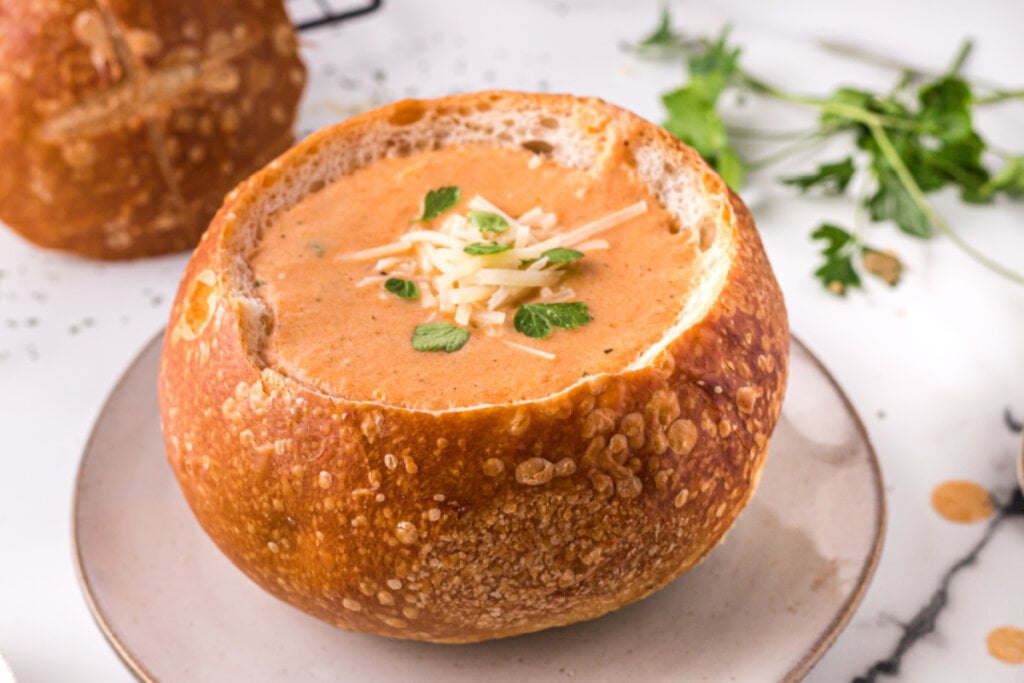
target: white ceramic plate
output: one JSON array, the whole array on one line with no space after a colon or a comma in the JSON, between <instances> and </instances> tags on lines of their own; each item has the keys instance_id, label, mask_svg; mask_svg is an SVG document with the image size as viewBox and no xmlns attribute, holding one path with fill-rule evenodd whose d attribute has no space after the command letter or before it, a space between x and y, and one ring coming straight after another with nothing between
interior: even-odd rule
<instances>
[{"instance_id":1,"label":"white ceramic plate","mask_svg":"<svg viewBox=\"0 0 1024 683\"><path fill-rule=\"evenodd\" d=\"M78 567L86 598L102 631L128 666L140 679L167 681L413 681L515 683L539 681L788 681L802 678L844 627L865 589L880 553L884 520L884 504L878 464L863 427L847 399L819 362L798 341L793 343L789 390L762 484L726 541L700 566L655 595L600 619L560 629L476 645L445 646L399 641L341 631L309 617L267 595L224 558L194 520L164 458L155 392L159 353L159 337L144 349L109 397L83 455L73 510Z\"/></svg>"}]
</instances>

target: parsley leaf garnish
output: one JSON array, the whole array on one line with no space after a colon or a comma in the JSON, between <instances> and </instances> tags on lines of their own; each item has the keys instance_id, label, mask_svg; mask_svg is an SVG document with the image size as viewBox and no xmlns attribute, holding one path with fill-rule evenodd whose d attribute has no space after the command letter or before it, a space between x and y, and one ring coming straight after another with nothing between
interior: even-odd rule
<instances>
[{"instance_id":1,"label":"parsley leaf garnish","mask_svg":"<svg viewBox=\"0 0 1024 683\"><path fill-rule=\"evenodd\" d=\"M467 215L469 222L476 227L482 233L490 233L499 234L505 232L509 229L509 225L505 218L498 214L492 212L482 211L470 211Z\"/></svg>"},{"instance_id":2,"label":"parsley leaf garnish","mask_svg":"<svg viewBox=\"0 0 1024 683\"><path fill-rule=\"evenodd\" d=\"M815 271L815 275L828 290L843 297L850 287L861 287L861 281L854 267L852 259L856 250L855 243L851 234L837 226L829 224L823 224L812 233L812 238L818 240L824 240L828 243L821 252L825 259L824 264Z\"/></svg>"},{"instance_id":3,"label":"parsley leaf garnish","mask_svg":"<svg viewBox=\"0 0 1024 683\"><path fill-rule=\"evenodd\" d=\"M480 255L478 256L497 254L511 249L511 245L500 244L495 242L485 243L476 242L468 245L462 250L469 255Z\"/></svg>"},{"instance_id":4,"label":"parsley leaf garnish","mask_svg":"<svg viewBox=\"0 0 1024 683\"><path fill-rule=\"evenodd\" d=\"M446 211L454 207L461 200L461 191L459 187L451 186L446 186L428 191L425 197L423 215L413 222L427 222L432 220Z\"/></svg>"},{"instance_id":5,"label":"parsley leaf garnish","mask_svg":"<svg viewBox=\"0 0 1024 683\"><path fill-rule=\"evenodd\" d=\"M583 258L584 254L577 250L561 247L557 247L541 253L543 257L547 257L549 262L554 264L567 263Z\"/></svg>"},{"instance_id":6,"label":"parsley leaf garnish","mask_svg":"<svg viewBox=\"0 0 1024 683\"><path fill-rule=\"evenodd\" d=\"M841 194L845 191L855 172L855 168L851 156L838 162L821 164L813 174L788 177L782 180L783 184L795 186L804 192L816 187L821 189L825 195L836 195Z\"/></svg>"},{"instance_id":7,"label":"parsley leaf garnish","mask_svg":"<svg viewBox=\"0 0 1024 683\"><path fill-rule=\"evenodd\" d=\"M403 299L410 300L414 300L420 298L420 289L416 283L408 280L392 277L387 280L384 284L385 290Z\"/></svg>"},{"instance_id":8,"label":"parsley leaf garnish","mask_svg":"<svg viewBox=\"0 0 1024 683\"><path fill-rule=\"evenodd\" d=\"M923 210L914 200L891 168L884 160L879 160L873 165L878 181L878 189L866 202L872 221L892 220L901 231L914 236L928 238L932 233L931 222Z\"/></svg>"},{"instance_id":9,"label":"parsley leaf garnish","mask_svg":"<svg viewBox=\"0 0 1024 683\"><path fill-rule=\"evenodd\" d=\"M526 336L543 339L550 335L553 327L565 329L573 329L592 320L586 304L582 302L568 302L548 304L541 303L525 304L519 307L513 321L515 329Z\"/></svg>"},{"instance_id":10,"label":"parsley leaf garnish","mask_svg":"<svg viewBox=\"0 0 1024 683\"><path fill-rule=\"evenodd\" d=\"M450 354L460 349L469 341L470 335L469 330L444 322L436 322L419 325L415 327L412 338L412 345L415 350L422 351L444 351Z\"/></svg>"}]
</instances>

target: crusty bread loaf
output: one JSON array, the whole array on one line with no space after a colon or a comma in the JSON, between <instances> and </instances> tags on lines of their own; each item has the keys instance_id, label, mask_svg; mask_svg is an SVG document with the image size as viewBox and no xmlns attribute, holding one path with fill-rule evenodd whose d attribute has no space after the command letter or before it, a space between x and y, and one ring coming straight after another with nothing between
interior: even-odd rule
<instances>
[{"instance_id":1,"label":"crusty bread loaf","mask_svg":"<svg viewBox=\"0 0 1024 683\"><path fill-rule=\"evenodd\" d=\"M283 600L342 628L437 642L466 642L512 635L594 618L653 592L698 562L720 541L756 487L781 405L787 371L788 327L782 299L748 211L695 152L650 123L599 100L490 91L430 101L401 101L315 134L234 190L191 259L175 302L163 346L159 392L168 459L197 518L219 547L252 579ZM547 397L510 403L426 411L329 395L267 366L260 351L274 314L259 297L247 261L271 217L337 177L377 159L455 144L526 147L565 165L586 168L624 139L638 173L695 244L703 275L664 336L619 373L588 376Z\"/></svg>"},{"instance_id":2,"label":"crusty bread loaf","mask_svg":"<svg viewBox=\"0 0 1024 683\"><path fill-rule=\"evenodd\" d=\"M120 0L4 0L0 16L0 219L36 244L102 259L124 259L192 248L230 188L292 144L296 104L305 82L305 69L297 54L295 34L280 0L159 0L143 3Z\"/></svg>"}]
</instances>

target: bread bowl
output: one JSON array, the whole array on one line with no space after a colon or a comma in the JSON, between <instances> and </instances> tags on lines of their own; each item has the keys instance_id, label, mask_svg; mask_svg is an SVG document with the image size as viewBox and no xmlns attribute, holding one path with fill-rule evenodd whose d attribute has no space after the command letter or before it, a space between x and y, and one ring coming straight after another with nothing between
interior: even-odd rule
<instances>
[{"instance_id":1,"label":"bread bowl","mask_svg":"<svg viewBox=\"0 0 1024 683\"><path fill-rule=\"evenodd\" d=\"M747 209L697 154L656 126L600 100L503 91L389 105L315 134L233 190L191 259L175 300L162 351L159 393L167 456L188 502L210 537L244 573L270 592L332 625L389 636L452 643L503 637L594 618L652 593L701 560L723 537L757 486L783 397L788 359L788 326L783 301ZM507 219L508 231L486 233L486 244L519 240L531 206L558 195L556 224L573 215L588 229L549 227L547 238L584 256L558 269L557 291L523 290L516 305L572 291L590 305L591 321L525 338L510 315L500 322L471 309L469 325L458 325L459 305L444 310L444 280L417 257L403 261L416 233L466 230L462 214L479 200ZM413 348L420 324L444 322L466 330L459 347ZM661 327L633 339L620 333L621 354L602 340L650 313ZM378 281L403 269L401 276L420 283L420 299L404 300ZM606 209L639 196L647 207L626 217ZM515 272L546 272L550 263L530 258ZM641 267L664 253L679 263L657 270ZM624 263L632 264L611 290L600 283ZM438 190L461 187L461 199L437 204ZM327 238L313 246L305 231L311 219ZM525 249L550 247L540 227L536 242L526 233ZM502 382L510 368L528 367L525 380ZM615 308L601 302L624 285Z\"/></svg>"},{"instance_id":2,"label":"bread bowl","mask_svg":"<svg viewBox=\"0 0 1024 683\"><path fill-rule=\"evenodd\" d=\"M0 16L0 146L0 220L37 245L101 259L125 259L193 248L229 189L290 146L296 106L304 85L305 72L282 0L161 0L146 3L82 0L5 0Z\"/></svg>"}]
</instances>

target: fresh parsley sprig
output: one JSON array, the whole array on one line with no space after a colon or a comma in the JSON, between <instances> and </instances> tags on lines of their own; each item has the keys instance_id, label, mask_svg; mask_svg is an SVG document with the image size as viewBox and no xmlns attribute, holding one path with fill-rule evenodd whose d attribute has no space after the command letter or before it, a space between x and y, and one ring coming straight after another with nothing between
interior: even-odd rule
<instances>
[{"instance_id":1,"label":"fresh parsley sprig","mask_svg":"<svg viewBox=\"0 0 1024 683\"><path fill-rule=\"evenodd\" d=\"M702 153L732 188L740 189L746 174L785 159L798 150L841 136L851 140L853 149L841 158L822 164L816 171L782 180L804 192L817 190L827 194L847 194L856 175L865 176L872 190L857 198L873 222L891 222L904 233L925 239L941 232L975 261L1013 281L1024 284L1024 276L971 247L936 211L925 195L951 187L968 203L991 203L996 197L1024 198L1024 154L1007 154L988 145L973 125L976 106L1024 97L1024 90L998 90L983 96L959 73L972 48L969 42L960 47L950 67L939 76L906 72L891 92L879 93L843 87L824 97L788 92L750 74L740 64L741 48L730 43L728 27L715 39L687 37L673 30L667 8L656 29L635 47L640 55L682 55L690 72L688 83L662 97L668 116L664 128ZM744 96L760 96L819 111L818 127L764 160L746 160L734 147L734 138L741 134L769 137L761 132L729 127L720 110L722 94L728 91ZM840 293L860 284L856 263L895 285L903 267L893 255L868 247L850 232L831 224L816 228L811 237L828 241L817 276L832 292ZM992 169L986 159L999 156L1002 166Z\"/></svg>"},{"instance_id":2,"label":"fresh parsley sprig","mask_svg":"<svg viewBox=\"0 0 1024 683\"><path fill-rule=\"evenodd\" d=\"M720 97L726 88L733 85L740 74L738 62L741 50L727 45L728 33L726 29L715 43L702 50L690 50L683 41L676 43L689 53L687 64L691 79L687 85L664 95L662 100L669 116L663 125L668 131L694 148L717 169L725 182L733 187L741 187L748 169L730 142L725 123L717 110Z\"/></svg>"}]
</instances>

